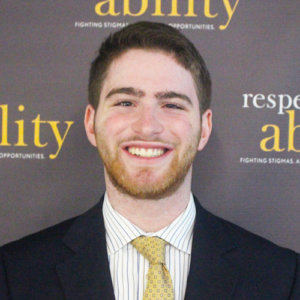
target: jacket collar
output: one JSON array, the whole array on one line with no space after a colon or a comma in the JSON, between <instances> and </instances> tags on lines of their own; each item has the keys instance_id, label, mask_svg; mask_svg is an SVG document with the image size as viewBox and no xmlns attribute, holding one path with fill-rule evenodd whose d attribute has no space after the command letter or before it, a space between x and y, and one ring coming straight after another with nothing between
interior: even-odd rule
<instances>
[{"instance_id":1,"label":"jacket collar","mask_svg":"<svg viewBox=\"0 0 300 300\"><path fill-rule=\"evenodd\" d=\"M102 213L103 196L100 202L84 214L77 218L63 239L64 244L74 252L74 255L56 268L67 299L90 300L106 299L109 300L114 299L114 295L107 255L105 231ZM231 299L238 277L238 271L234 264L231 254L235 252L236 246L233 238L228 231L222 220L212 215L201 207L197 199L195 197L196 211L196 217L193 236L193 240L191 264L188 280L185 299L187 300L200 298L205 299Z\"/></svg>"},{"instance_id":2,"label":"jacket collar","mask_svg":"<svg viewBox=\"0 0 300 300\"><path fill-rule=\"evenodd\" d=\"M195 197L196 211L196 219L194 229L191 264L188 280L185 299L187 300L200 298L203 299L231 299L238 277L238 271L231 258L231 254L235 252L236 246L234 240L221 219L217 218L202 208L197 199Z\"/></svg>"},{"instance_id":3,"label":"jacket collar","mask_svg":"<svg viewBox=\"0 0 300 300\"><path fill-rule=\"evenodd\" d=\"M102 210L103 196L101 201L95 206L85 213L77 218L63 239L64 244L74 252L74 255L63 263L57 266L56 269L65 293L66 299L91 300L105 299L109 300L114 299L114 296L107 255L105 235L105 231L102 214Z\"/></svg>"}]
</instances>

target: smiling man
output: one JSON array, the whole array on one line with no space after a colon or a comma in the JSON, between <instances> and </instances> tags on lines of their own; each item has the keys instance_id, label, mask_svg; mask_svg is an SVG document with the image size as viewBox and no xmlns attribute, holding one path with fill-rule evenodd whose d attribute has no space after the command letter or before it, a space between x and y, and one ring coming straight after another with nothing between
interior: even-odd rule
<instances>
[{"instance_id":1,"label":"smiling man","mask_svg":"<svg viewBox=\"0 0 300 300\"><path fill-rule=\"evenodd\" d=\"M84 122L88 139L98 150L104 165L106 192L99 203L85 214L5 246L1 248L0 283L0 299L107 299L130 300L153 299L230 299L241 300L270 299L275 300L300 299L298 255L292 251L277 246L207 212L191 193L192 164L197 153L203 149L207 143L212 129L212 113L210 109L211 84L209 73L202 58L192 43L179 32L171 27L160 23L140 22L128 26L108 37L101 46L98 55L91 66L89 85L89 104L86 109Z\"/></svg>"},{"instance_id":2,"label":"smiling man","mask_svg":"<svg viewBox=\"0 0 300 300\"><path fill-rule=\"evenodd\" d=\"M211 112L208 108L200 117L200 106L192 74L182 66L176 62L174 56L160 50L146 49L131 49L122 54L112 62L107 72L107 76L103 84L97 109L91 105L87 107L85 123L89 140L93 145L98 147L99 152L105 167L105 176L108 198L111 204L117 211L143 230L153 232L160 229L169 224L187 207L190 197L191 175L191 166L197 151L202 149L208 140L211 129Z\"/></svg>"}]
</instances>

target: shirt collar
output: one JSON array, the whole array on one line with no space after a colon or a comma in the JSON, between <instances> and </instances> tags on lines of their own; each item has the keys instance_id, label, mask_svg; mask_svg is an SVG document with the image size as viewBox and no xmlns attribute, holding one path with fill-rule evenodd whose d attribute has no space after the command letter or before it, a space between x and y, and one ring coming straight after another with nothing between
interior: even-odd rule
<instances>
[{"instance_id":1,"label":"shirt collar","mask_svg":"<svg viewBox=\"0 0 300 300\"><path fill-rule=\"evenodd\" d=\"M193 229L196 213L195 205L193 196L191 193L188 205L184 211L170 224L157 232L151 233L146 233L142 230L133 224L111 207L107 194L105 194L103 208L103 214L106 233L106 237L108 253L109 255L119 250L136 238L142 235L149 236L156 236L163 239L173 246L184 252L191 254L191 242L193 233Z\"/></svg>"}]
</instances>

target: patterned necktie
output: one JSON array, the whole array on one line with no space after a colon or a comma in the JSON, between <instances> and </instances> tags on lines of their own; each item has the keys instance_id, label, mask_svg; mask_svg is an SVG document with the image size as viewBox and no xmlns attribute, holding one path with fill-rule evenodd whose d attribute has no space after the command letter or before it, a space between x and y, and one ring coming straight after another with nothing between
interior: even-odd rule
<instances>
[{"instance_id":1,"label":"patterned necktie","mask_svg":"<svg viewBox=\"0 0 300 300\"><path fill-rule=\"evenodd\" d=\"M148 237L142 236L137 238L131 242L134 247L148 260L150 264L149 269L147 276L147 284L146 289L144 293L143 300L174 300L174 294L171 277L165 265L165 246L167 242L157 237Z\"/></svg>"}]
</instances>

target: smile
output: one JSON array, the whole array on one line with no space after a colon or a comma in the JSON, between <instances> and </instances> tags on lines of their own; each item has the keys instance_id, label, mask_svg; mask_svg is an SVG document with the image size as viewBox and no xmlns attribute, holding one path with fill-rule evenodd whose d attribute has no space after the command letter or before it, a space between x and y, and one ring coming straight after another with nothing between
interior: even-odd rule
<instances>
[{"instance_id":1,"label":"smile","mask_svg":"<svg viewBox=\"0 0 300 300\"><path fill-rule=\"evenodd\" d=\"M159 157L165 154L168 150L169 149L163 148L144 148L132 147L128 147L127 150L129 153L136 156L150 158L155 157Z\"/></svg>"}]
</instances>

